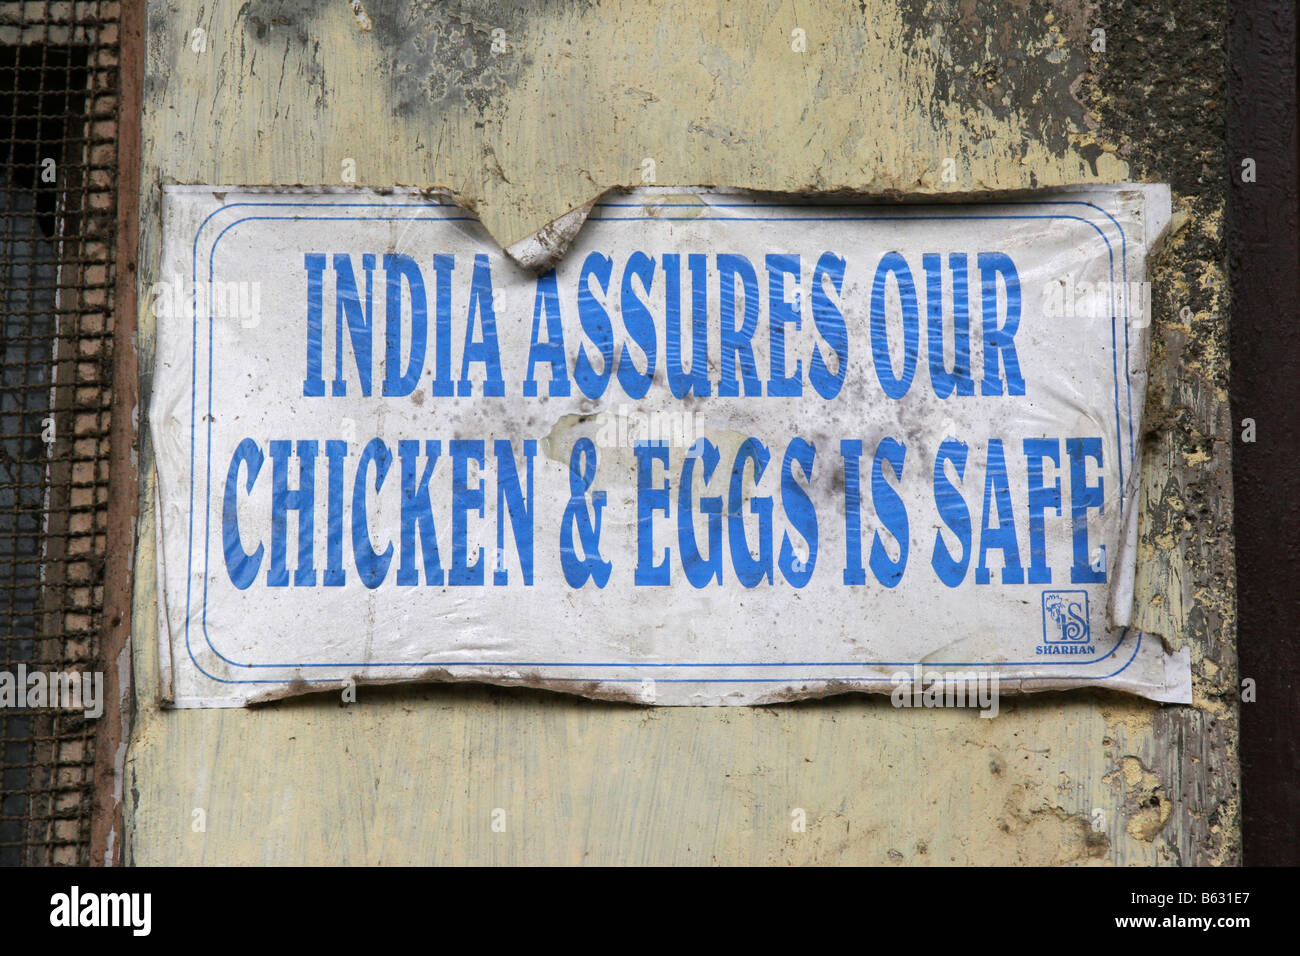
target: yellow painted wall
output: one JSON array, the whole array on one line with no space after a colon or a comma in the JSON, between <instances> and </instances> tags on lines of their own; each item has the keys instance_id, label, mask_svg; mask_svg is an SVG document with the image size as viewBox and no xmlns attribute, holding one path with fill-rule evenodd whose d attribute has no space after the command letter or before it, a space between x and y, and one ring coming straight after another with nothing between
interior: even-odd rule
<instances>
[{"instance_id":1,"label":"yellow painted wall","mask_svg":"<svg viewBox=\"0 0 1300 956\"><path fill-rule=\"evenodd\" d=\"M1231 540L1214 538L1230 519L1230 497L1216 494L1207 520L1190 503L1222 487L1227 458L1205 453L1226 433L1225 352L1213 312L1222 307L1222 263L1202 251L1217 239L1223 203L1190 189L1175 192L1175 231L1156 281L1156 348L1139 616L1148 626L1193 649L1197 707L1167 708L1099 691L1008 700L995 721L964 712L892 710L887 699L858 695L768 708L656 709L595 702L545 692L459 686L364 689L351 707L328 695L251 709L167 711L158 708L151 450L144 438L133 648L137 711L125 776L127 859L136 863L612 863L616 862L1109 863L1236 862L1239 855ZM506 246L612 186L639 184L651 158L658 183L731 185L783 191L962 192L1164 177L1158 149L1135 139L1126 101L1105 85L1108 54L1092 50L1094 22L1064 3L1009 2L991 19L972 3L646 2L400 3L292 0L174 4L150 0L144 123L140 339L146 408L154 326L147 291L156 278L161 184L340 184L344 159L355 160L358 184L450 187ZM1210 63L1202 77L1183 77L1193 94L1223 66ZM807 812L807 832L792 832L793 809ZM954 158L955 182L942 181L943 158ZM493 809L505 810L505 833L492 830Z\"/></svg>"}]
</instances>

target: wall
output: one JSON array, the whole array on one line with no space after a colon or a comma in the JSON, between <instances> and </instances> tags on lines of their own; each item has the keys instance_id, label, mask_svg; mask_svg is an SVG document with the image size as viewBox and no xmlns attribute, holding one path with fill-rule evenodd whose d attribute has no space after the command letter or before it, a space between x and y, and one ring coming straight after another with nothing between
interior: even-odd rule
<instances>
[{"instance_id":1,"label":"wall","mask_svg":"<svg viewBox=\"0 0 1300 956\"><path fill-rule=\"evenodd\" d=\"M789 191L969 192L1091 182L1166 181L1174 187L1175 223L1154 281L1155 346L1144 463L1139 622L1193 652L1196 706L1162 708L1105 691L1006 700L1001 717L891 709L887 699L859 695L755 709L646 709L531 691L455 686L362 690L351 707L332 697L286 701L254 710L163 711L158 709L150 449L144 437L133 640L137 711L125 772L126 857L137 863L765 862L944 863L1238 863L1240 845L1224 257L1222 112L1226 10L1217 2L1078 5L1052 2L666 3L528 3L251 0L189 6L149 0L144 104L139 320L143 407L147 407L154 323L147 294L160 247L160 184L335 184L348 157L361 184L450 187L507 246L614 185L638 183L650 157L660 184L720 184ZM791 809L807 811L807 833L791 832ZM507 832L492 831L493 808L506 810ZM941 181L943 159L955 159L956 182ZM1094 808L1105 810L1102 833L1092 829Z\"/></svg>"}]
</instances>

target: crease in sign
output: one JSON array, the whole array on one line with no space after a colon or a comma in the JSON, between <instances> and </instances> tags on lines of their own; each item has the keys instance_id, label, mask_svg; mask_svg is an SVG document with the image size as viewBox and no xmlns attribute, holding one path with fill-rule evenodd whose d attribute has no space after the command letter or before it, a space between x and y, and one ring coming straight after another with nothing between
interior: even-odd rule
<instances>
[{"instance_id":1,"label":"crease in sign","mask_svg":"<svg viewBox=\"0 0 1300 956\"><path fill-rule=\"evenodd\" d=\"M548 686L573 685L590 696L606 696L593 693L592 685L617 684L646 679L640 676L625 677L614 673L576 676L553 672L577 669L625 669L659 675L653 678L656 683L716 685L720 688L726 684L802 683L810 693L845 680L869 686L882 684L888 679L885 674L846 678L837 674L815 673L816 669L852 667L866 671L909 666L923 661L930 665L936 650L924 656L889 655L890 659L844 658L844 654L800 660L797 655L778 655L778 660L735 660L699 653L696 659L666 660L643 656L631 660L599 659L583 653L579 659L548 656L545 660L514 658L519 655L460 660L433 660L422 658L310 661L289 664L268 662L236 663L234 656L217 650L208 631L208 584L219 580L208 564L211 529L212 492L210 459L204 464L207 477L202 560L205 572L200 575L191 567L185 572L186 611L180 624L184 631L186 657L199 675L221 684L337 685L340 677L309 677L310 669L396 669L404 672L402 679L428 679L429 667L456 667L470 679L507 683L522 679L531 684L546 682ZM672 230L678 221L729 223L808 223L824 228L860 228L851 223L907 223L911 228L928 221L967 225L974 221L1069 220L1083 222L1092 228L1107 246L1107 268L1114 281L1114 254L1109 239L1098 225L1080 216L1057 214L1046 215L1008 207L1030 203L999 203L999 213L980 213L965 207L964 214L936 215L915 208L885 207L806 207L797 203L776 203L744 198L728 193L723 195L703 195L705 202L682 204L693 207L690 216L663 215L664 208L673 208L674 203L655 204L649 199L634 203L599 203L592 207L589 221L593 228L607 223L642 224L652 220ZM304 215L300 212L286 217L282 211L275 216L242 215L236 221L226 224L207 250L207 273L209 297L214 286L219 240L243 223L272 221L278 218L292 222L319 222L342 221L352 224L376 220L393 219L395 211L417 205L427 208L430 203L402 204L401 196L393 195L378 203L337 202L334 195L323 193L294 203L283 202L229 201L211 210L195 232L191 249L193 274L198 275L198 244L203 225L221 213L237 207L257 206L284 207L343 207L351 210L344 216ZM1129 663L1112 673L1067 673L1059 668L1076 670L1088 661L1046 660L1030 657L1016 659L1011 654L988 655L989 659L976 661L934 662L934 666L1007 668L1030 667L1035 673L1007 674L1006 680L1050 682L1055 687L1072 681L1093 684L1107 682L1121 674L1136 660L1143 645L1140 635L1130 635L1121 627L1113 627L1114 647L1108 652L1093 651L1088 657L1091 662L1104 664L1118 653L1121 644L1133 646ZM1125 455L1119 396L1118 334L1115 324L1117 317L1112 314L1110 323L1111 367L1116 430L1115 447L1118 451L1116 463L1122 475L1126 456L1130 464L1130 474L1135 473L1136 449L1132 442L1133 430L1131 393L1133 381L1129 359L1129 317L1124 317L1125 360L1124 365L1126 390L1129 394L1129 447ZM199 621L204 633L204 640L217 659L239 669L266 672L292 671L292 676L234 677L212 673L195 655L190 640L192 585L202 577L203 599ZM192 377L190 426L197 422L195 404L199 383L200 319L196 294L190 332L192 340ZM1088 206L1104 213L1120 234L1126 293L1127 289L1128 250L1122 227L1114 217L1089 200L1044 197L1038 204ZM660 697L656 703L695 703L754 702L757 698L718 693L711 695L705 693ZM1157 652L1155 659L1161 676L1158 680L1136 679L1129 686L1110 684L1158 698L1163 691L1164 668ZM209 313L208 324L206 385L210 402L213 385L214 323ZM408 219L403 229L410 229L411 221L432 222L472 222L472 217L436 216L416 217L399 215L395 217ZM809 669L806 675L761 676L766 668L803 667ZM1120 478L1117 510L1125 511L1133 479ZM211 452L213 417L209 404L205 437L207 452ZM210 699L201 694L177 694L178 704L185 701L206 702ZM537 673L529 678L517 678L514 673L521 669L538 668L548 670L547 674ZM197 555L198 542L192 541L186 549L188 566ZM373 210L380 206L387 215L363 216L352 210ZM194 475L194 456L197 439L195 434L192 438L189 474ZM407 643L403 648L428 653L428 647ZM800 215L773 215L774 210L793 209ZM625 215L624 210L641 209L641 215ZM1117 613L1118 624L1128 623L1124 613ZM1152 236L1145 236L1145 250L1148 254ZM375 622L370 628L369 640L380 625ZM192 504L188 510L191 527L195 510ZM189 489L192 502L196 483L191 481ZM736 210L764 215L738 215ZM523 318L515 316L516 323L527 326ZM918 365L916 355L904 359ZM1120 542L1122 548L1131 548L1131 542ZM364 673L358 682L371 682ZM1117 298L1112 291L1110 301L1116 304ZM708 676L695 676L708 669ZM1167 220L1167 190L1164 195ZM571 601L575 592L570 591L567 596ZM709 215L702 214L707 203ZM339 330L343 323L340 310ZM624 649L633 649L630 641ZM153 426L158 429L158 415ZM167 551L175 552L174 544Z\"/></svg>"}]
</instances>

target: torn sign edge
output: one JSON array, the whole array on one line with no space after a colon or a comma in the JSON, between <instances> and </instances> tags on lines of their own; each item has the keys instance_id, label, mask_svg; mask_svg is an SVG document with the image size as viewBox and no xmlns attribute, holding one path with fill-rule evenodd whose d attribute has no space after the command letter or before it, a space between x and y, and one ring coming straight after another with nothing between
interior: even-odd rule
<instances>
[{"instance_id":1,"label":"torn sign edge","mask_svg":"<svg viewBox=\"0 0 1300 956\"><path fill-rule=\"evenodd\" d=\"M1161 189L1168 207L1170 191L1168 184L1150 183L1060 185L1035 189L934 192L876 191L838 188L829 190L791 192L731 186L695 185L618 185L603 190L521 238L504 243L478 217L475 203L448 187L395 184L387 186L286 184L236 185L183 184L168 178L158 183L164 193L206 192L223 201L226 193L236 192L251 195L350 195L401 196L428 201L431 205L450 203L471 214L503 255L522 268L538 274L554 267L565 256L594 208L614 197L652 196L657 201L644 203L648 211L673 198L692 198L707 206L701 196L710 195L787 205L822 206L888 206L993 204L1082 192L1107 192L1140 191L1157 200ZM1166 214L1161 223L1145 222L1147 256L1155 254L1171 220Z\"/></svg>"},{"instance_id":2,"label":"torn sign edge","mask_svg":"<svg viewBox=\"0 0 1300 956\"><path fill-rule=\"evenodd\" d=\"M688 705L748 704L759 705L851 693L888 693L897 685L883 677L794 680L767 694L720 694L714 689L676 701L657 701L653 689L639 693L599 680L574 684L496 667L452 673L436 665L406 677L359 677L337 681L294 681L273 690L234 698L175 697L171 640L164 593L163 516L160 484L155 470L155 526L161 704L176 707L247 706L300 695L338 691L349 687L399 684L478 683L546 689L584 697L640 704L677 703ZM611 190L557 218L532 235L502 251L529 272L555 265L569 249L601 197L616 194L642 200L648 214L668 200L692 198L705 210L711 197L737 198L795 206L913 206L922 204L989 205L1018 200L1045 200L1054 195L1107 194L1120 200L1141 198L1142 209L1144 277L1149 281L1151 261L1157 256L1171 219L1169 186L1161 184L1091 185L1086 186L942 196L912 195L902 202L842 192L806 196L735 188L659 186ZM1163 687L1119 677L1000 679L1000 692L1014 694L1089 687L1116 689L1166 703L1191 703L1190 660L1187 647L1172 653L1158 635L1129 632L1117 650L1127 650L1131 639L1135 641L1134 658L1146 640L1164 648L1165 680ZM1108 616L1114 626L1127 629L1132 619L1140 510L1141 441L1133 447L1133 466L1125 482L1120 573L1110 594ZM206 193L225 203L225 193L408 196L436 203L456 200L444 191L402 187L375 189L364 187L228 187L168 185L166 193ZM1144 408L1147 376L1145 362L1141 369Z\"/></svg>"}]
</instances>

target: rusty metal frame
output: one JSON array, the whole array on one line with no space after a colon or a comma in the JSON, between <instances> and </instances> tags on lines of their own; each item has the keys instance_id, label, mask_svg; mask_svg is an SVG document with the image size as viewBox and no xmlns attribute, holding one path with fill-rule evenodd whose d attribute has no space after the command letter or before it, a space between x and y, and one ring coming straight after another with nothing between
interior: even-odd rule
<instances>
[{"instance_id":1,"label":"rusty metal frame","mask_svg":"<svg viewBox=\"0 0 1300 956\"><path fill-rule=\"evenodd\" d=\"M1294 0L1249 0L1231 8L1228 139L1229 195L1229 262L1233 299L1230 333L1236 552L1240 676L1255 686L1242 686L1241 743L1244 861L1249 865L1300 865L1300 719L1300 640L1300 510L1294 496L1300 492L1300 295L1300 219L1297 204L1297 22ZM1255 421L1254 441L1242 441L1246 418ZM1247 177L1246 160L1253 160L1253 177Z\"/></svg>"},{"instance_id":2,"label":"rusty metal frame","mask_svg":"<svg viewBox=\"0 0 1300 956\"><path fill-rule=\"evenodd\" d=\"M123 773L133 711L131 644L132 606L139 487L137 470L138 428L137 293L142 104L145 63L145 0L122 0L120 28L120 93L118 127L118 163L115 316L112 384L114 413L111 419L109 475L110 499L107 523L107 550L104 583L104 624L101 640L105 701L95 756L95 800L91 829L91 860L94 865L119 866L124 860Z\"/></svg>"}]
</instances>

